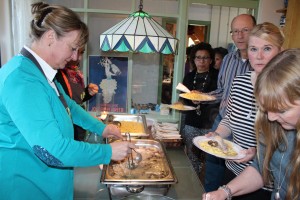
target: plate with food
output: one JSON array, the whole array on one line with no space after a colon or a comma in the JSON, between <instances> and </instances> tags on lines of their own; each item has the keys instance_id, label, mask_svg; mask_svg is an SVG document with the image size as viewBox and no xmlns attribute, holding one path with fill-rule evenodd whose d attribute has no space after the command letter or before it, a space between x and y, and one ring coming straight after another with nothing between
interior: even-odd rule
<instances>
[{"instance_id":1,"label":"plate with food","mask_svg":"<svg viewBox=\"0 0 300 200\"><path fill-rule=\"evenodd\" d=\"M194 101L212 101L216 99L215 97L204 93L199 92L195 92L191 91L193 92L183 93L179 95L180 97Z\"/></svg>"},{"instance_id":2,"label":"plate with food","mask_svg":"<svg viewBox=\"0 0 300 200\"><path fill-rule=\"evenodd\" d=\"M198 136L192 139L195 146L204 151L207 153L214 155L214 156L226 159L241 159L245 157L246 155L243 151L244 149L238 145L230 141L223 139L219 136L210 137L202 136Z\"/></svg>"},{"instance_id":3,"label":"plate with food","mask_svg":"<svg viewBox=\"0 0 300 200\"><path fill-rule=\"evenodd\" d=\"M176 110L185 111L195 110L196 108L191 106L187 106L181 103L181 102L177 102L169 106L171 108Z\"/></svg>"}]
</instances>

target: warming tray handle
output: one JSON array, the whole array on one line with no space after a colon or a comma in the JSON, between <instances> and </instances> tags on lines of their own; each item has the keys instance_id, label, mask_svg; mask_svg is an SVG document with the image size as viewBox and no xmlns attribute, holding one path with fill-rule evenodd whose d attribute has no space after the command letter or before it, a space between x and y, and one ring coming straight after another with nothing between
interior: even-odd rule
<instances>
[{"instance_id":1,"label":"warming tray handle","mask_svg":"<svg viewBox=\"0 0 300 200\"><path fill-rule=\"evenodd\" d=\"M126 190L131 193L140 193L144 190L144 186L142 185L129 185L131 186L127 185L126 186Z\"/></svg>"}]
</instances>

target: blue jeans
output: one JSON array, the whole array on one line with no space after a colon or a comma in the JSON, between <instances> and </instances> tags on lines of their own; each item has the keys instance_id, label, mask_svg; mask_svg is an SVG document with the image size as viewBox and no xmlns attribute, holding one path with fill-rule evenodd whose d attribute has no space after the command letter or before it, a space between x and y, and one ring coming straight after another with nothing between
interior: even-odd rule
<instances>
[{"instance_id":1,"label":"blue jeans","mask_svg":"<svg viewBox=\"0 0 300 200\"><path fill-rule=\"evenodd\" d=\"M204 187L206 192L217 190L218 188L222 183L223 177L224 177L224 173L226 168L225 164L225 160L206 153L206 157L205 174L205 182ZM215 119L214 123L212 127L212 131L216 130L222 118L220 114L218 114Z\"/></svg>"}]
</instances>

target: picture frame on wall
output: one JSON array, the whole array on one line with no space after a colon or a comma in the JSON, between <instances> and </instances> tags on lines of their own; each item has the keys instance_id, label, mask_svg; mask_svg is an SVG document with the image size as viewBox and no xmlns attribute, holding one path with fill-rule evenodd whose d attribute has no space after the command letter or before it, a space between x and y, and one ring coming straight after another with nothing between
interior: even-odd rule
<instances>
[{"instance_id":1,"label":"picture frame on wall","mask_svg":"<svg viewBox=\"0 0 300 200\"><path fill-rule=\"evenodd\" d=\"M128 67L128 57L111 57L95 55L90 55L88 61L89 61L88 68L88 83L93 83L99 86L99 91L95 98L88 101L88 111L93 112L103 112L126 113L128 108L127 107L127 99Z\"/></svg>"}]
</instances>

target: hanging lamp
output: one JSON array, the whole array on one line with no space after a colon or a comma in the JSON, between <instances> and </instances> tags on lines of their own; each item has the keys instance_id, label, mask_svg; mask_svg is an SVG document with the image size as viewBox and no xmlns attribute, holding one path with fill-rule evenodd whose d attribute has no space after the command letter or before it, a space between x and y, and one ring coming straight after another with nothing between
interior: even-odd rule
<instances>
[{"instance_id":1,"label":"hanging lamp","mask_svg":"<svg viewBox=\"0 0 300 200\"><path fill-rule=\"evenodd\" d=\"M177 45L178 39L173 37L170 33L163 28L147 13L142 10L143 9L142 0L140 0L139 11L134 12L127 18L123 20L100 35L100 49L103 51L133 52L148 53L152 53L173 54L177 53Z\"/></svg>"}]
</instances>

